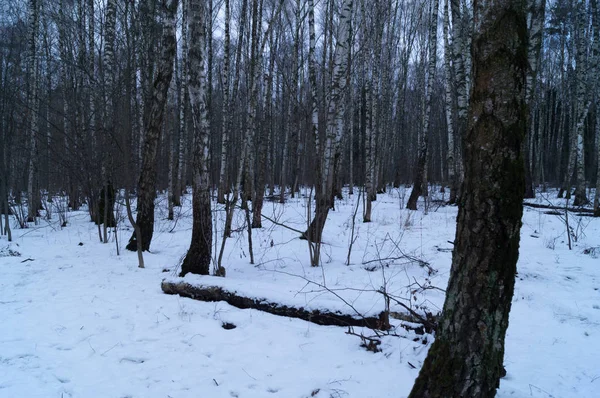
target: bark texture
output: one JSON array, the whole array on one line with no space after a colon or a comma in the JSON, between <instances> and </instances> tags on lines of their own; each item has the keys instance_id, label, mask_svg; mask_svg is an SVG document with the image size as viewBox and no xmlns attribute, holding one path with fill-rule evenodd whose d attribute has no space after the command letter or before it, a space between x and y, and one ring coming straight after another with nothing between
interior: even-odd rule
<instances>
[{"instance_id":1,"label":"bark texture","mask_svg":"<svg viewBox=\"0 0 600 398\"><path fill-rule=\"evenodd\" d=\"M471 101L470 126L464 143L465 179L460 202L451 272L442 318L436 337L409 397L494 397L503 373L504 342L513 293L518 254L524 190L524 165L521 151L526 129L525 78L527 69L527 28L525 0L475 0L474 5L473 61L474 84Z\"/></svg>"}]
</instances>

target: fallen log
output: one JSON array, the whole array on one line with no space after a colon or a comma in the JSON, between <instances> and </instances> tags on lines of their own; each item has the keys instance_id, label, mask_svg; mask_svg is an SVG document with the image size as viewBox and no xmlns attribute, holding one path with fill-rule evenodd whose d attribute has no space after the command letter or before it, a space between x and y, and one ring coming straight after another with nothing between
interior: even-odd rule
<instances>
[{"instance_id":1,"label":"fallen log","mask_svg":"<svg viewBox=\"0 0 600 398\"><path fill-rule=\"evenodd\" d=\"M523 202L523 205L529 207L534 208L554 210L564 212L565 208L564 206L559 206L540 204L527 202ZM577 215L584 216L591 216L594 214L594 210L592 209L581 207L567 207L566 209L571 212L578 213Z\"/></svg>"},{"instance_id":2,"label":"fallen log","mask_svg":"<svg viewBox=\"0 0 600 398\"><path fill-rule=\"evenodd\" d=\"M320 325L366 327L373 329L384 329L389 328L389 318L385 312L381 312L378 317L371 316L360 317L342 313L338 311L334 312L319 310L309 310L302 307L287 306L269 301L263 298L253 298L238 295L236 291L229 291L221 287L215 286L194 285L181 281L177 282L162 280L161 287L165 294L177 295L201 301L210 302L224 301L233 306L242 309L255 309L275 315L301 319Z\"/></svg>"}]
</instances>

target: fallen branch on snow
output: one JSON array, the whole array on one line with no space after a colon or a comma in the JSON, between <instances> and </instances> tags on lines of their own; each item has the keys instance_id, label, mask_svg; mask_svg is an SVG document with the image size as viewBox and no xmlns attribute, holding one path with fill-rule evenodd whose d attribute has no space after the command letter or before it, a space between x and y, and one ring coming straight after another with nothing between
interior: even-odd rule
<instances>
[{"instance_id":1,"label":"fallen branch on snow","mask_svg":"<svg viewBox=\"0 0 600 398\"><path fill-rule=\"evenodd\" d=\"M564 212L565 208L564 206L560 206L540 204L527 202L523 202L523 205L528 207L535 208L554 210ZM577 215L584 216L593 216L594 210L589 208L581 207L568 207L567 210L571 212L581 213Z\"/></svg>"},{"instance_id":2,"label":"fallen branch on snow","mask_svg":"<svg viewBox=\"0 0 600 398\"><path fill-rule=\"evenodd\" d=\"M384 318L386 314L382 312L378 317L366 317L356 318L351 315L338 312L334 312L318 310L309 310L302 307L296 307L288 306L278 303L271 302L263 298L254 298L242 296L233 291L229 291L221 287L216 286L194 285L182 281L176 282L163 280L161 287L164 293L169 294L175 294L197 300L208 302L224 301L233 306L242 309L255 309L275 315L297 318L320 325L367 327L373 329L380 329Z\"/></svg>"}]
</instances>

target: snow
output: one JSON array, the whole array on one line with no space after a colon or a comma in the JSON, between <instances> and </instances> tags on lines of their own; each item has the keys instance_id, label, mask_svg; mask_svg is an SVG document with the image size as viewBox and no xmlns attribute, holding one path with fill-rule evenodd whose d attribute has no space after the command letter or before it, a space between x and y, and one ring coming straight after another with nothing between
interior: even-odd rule
<instances>
[{"instance_id":1,"label":"snow","mask_svg":"<svg viewBox=\"0 0 600 398\"><path fill-rule=\"evenodd\" d=\"M393 320L398 336L384 336L379 354L362 349L359 337L346 334L347 328L322 326L252 310L241 310L223 303L206 303L161 293L160 283L164 278L176 279L177 267L188 246L191 233L190 196L185 196L175 221L167 221L164 197L159 200L152 253L145 253L146 269L138 269L136 253L123 252L118 257L113 235L109 244L98 243L97 231L84 210L70 213L68 226L62 230L56 218L25 230L13 229L14 242L9 244L3 235L0 244L0 397L312 397L404 397L408 395L433 336L418 336L401 328L398 320ZM345 266L351 234L352 218L359 195L347 196L331 213L324 232L323 267L310 268L307 242L298 239L298 233L264 220L262 230L252 230L256 265L250 265L242 213L235 216L233 239L228 239L223 264L227 269L227 278L185 276L185 282L223 286L242 294L306 308L336 310L349 314L376 315L384 309L381 288L419 312L437 312L442 305L449 272L457 209L432 203L427 214L402 209L407 191L394 189L373 203L373 223L363 224L359 206L350 266ZM571 251L567 246L564 220L541 209L525 208L517 280L506 343L505 367L508 375L502 379L497 397L597 397L600 382L600 220L571 214L569 218L576 240ZM306 198L292 199L285 205L265 201L264 214L299 231L306 227ZM224 218L222 206L215 209L218 245ZM122 248L131 231L124 222L117 234ZM355 328L354 332L372 336L372 331ZM229 331L222 327L224 321L237 326ZM402 308L392 303L392 311L403 312ZM427 262L426 266L405 256Z\"/></svg>"}]
</instances>

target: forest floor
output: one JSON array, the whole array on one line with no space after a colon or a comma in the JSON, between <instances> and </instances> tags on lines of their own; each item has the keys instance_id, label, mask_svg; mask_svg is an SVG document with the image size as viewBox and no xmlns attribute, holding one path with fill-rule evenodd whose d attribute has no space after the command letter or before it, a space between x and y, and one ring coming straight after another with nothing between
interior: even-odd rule
<instances>
[{"instance_id":1,"label":"forest floor","mask_svg":"<svg viewBox=\"0 0 600 398\"><path fill-rule=\"evenodd\" d=\"M163 294L160 285L164 278L174 279L191 237L191 195L186 195L174 221L167 220L164 196L158 202L152 253L145 253L146 269L138 269L136 253L117 251L113 233L109 244L100 244L96 227L84 210L68 213L68 226L61 228L57 218L26 229L13 229L14 242L9 244L3 235L0 244L0 397L82 397L86 398L167 397L279 397L290 398L319 397L396 398L408 395L433 337L402 328L402 322L392 318L393 332L381 338L381 352L372 353L360 346L362 340L343 327L325 326L251 310L242 310L221 302L209 303ZM243 212L236 213L233 237L227 241L223 264L227 270L227 278L186 276L187 282L222 286L241 294L288 305L373 316L386 309L381 289L418 313L437 313L441 308L449 274L457 208L432 203L428 211L406 211L403 205L410 191L395 188L374 201L372 223L362 224L362 200L357 193L337 202L324 230L323 267L310 268L308 244L296 232L264 219L262 229L252 231L255 265L250 264ZM505 366L508 374L501 381L498 397L598 397L600 378L600 219L569 214L573 249L569 250L564 217L525 207L518 272L506 343ZM306 227L307 199L289 199L285 206L265 200L263 215L300 231ZM117 237L122 249L131 233L122 206ZM216 244L219 248L224 211L215 205ZM532 201L565 205L553 191ZM346 264L357 202L358 206L350 265ZM375 335L370 329L354 328L355 334ZM405 309L391 301L391 311L405 313ZM224 330L223 323L235 324L235 329Z\"/></svg>"}]
</instances>

